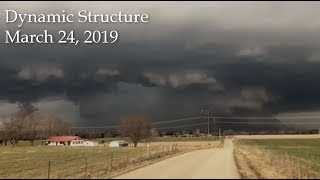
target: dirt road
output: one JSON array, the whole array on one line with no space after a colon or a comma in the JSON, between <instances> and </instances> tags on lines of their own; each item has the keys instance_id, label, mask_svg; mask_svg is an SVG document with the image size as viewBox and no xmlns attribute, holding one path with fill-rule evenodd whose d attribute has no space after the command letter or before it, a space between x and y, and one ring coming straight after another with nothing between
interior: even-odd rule
<instances>
[{"instance_id":1,"label":"dirt road","mask_svg":"<svg viewBox=\"0 0 320 180\"><path fill-rule=\"evenodd\" d=\"M167 178L176 179L196 178L200 179L205 178L209 179L218 178L240 178L234 161L233 154L233 144L231 140L227 139L225 143L223 148L199 150L179 155L173 157L150 165L127 173L119 176L115 178L126 179L157 179L155 178L163 179Z\"/></svg>"}]
</instances>

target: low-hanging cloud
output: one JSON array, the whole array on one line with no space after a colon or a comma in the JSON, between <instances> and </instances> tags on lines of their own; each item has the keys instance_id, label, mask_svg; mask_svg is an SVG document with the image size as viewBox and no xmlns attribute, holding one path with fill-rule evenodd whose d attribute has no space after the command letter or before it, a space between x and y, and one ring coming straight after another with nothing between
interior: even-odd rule
<instances>
[{"instance_id":1,"label":"low-hanging cloud","mask_svg":"<svg viewBox=\"0 0 320 180\"><path fill-rule=\"evenodd\" d=\"M59 12L62 8L74 13L81 8L100 13L123 11L128 12L144 12L150 15L149 23L142 25L114 24L106 25L74 24L63 26L51 24L44 26L38 24L24 25L23 32L38 32L42 29L53 31L61 29L80 31L87 29L115 29L119 31L120 41L114 45L68 46L50 45L46 46L32 45L8 45L0 44L1 63L0 72L0 99L9 103L33 103L42 102L49 97L58 97L64 99L58 102L46 101L46 108L59 109L53 104L66 103L65 107L73 108L72 112L78 113L82 119L73 123L99 125L115 123L120 116L128 113L143 112L160 119L168 119L199 114L199 109L207 104L216 114L263 114L270 115L287 112L312 111L320 108L320 84L319 46L320 42L319 3L291 2L239 2L235 3L219 2L136 2L127 6L117 2L77 2L45 3L41 2L24 4L13 2L0 2L0 10L15 8L21 12ZM0 29L12 29L14 25L3 24ZM71 107L70 102L76 105Z\"/></svg>"},{"instance_id":2,"label":"low-hanging cloud","mask_svg":"<svg viewBox=\"0 0 320 180\"><path fill-rule=\"evenodd\" d=\"M179 74L171 73L166 75L162 75L153 73L146 73L144 74L148 79L150 83L160 86L167 86L175 88L181 88L194 84L199 84L212 85L216 83L216 79L212 77L208 77L205 73L194 72L191 72L187 73L183 73Z\"/></svg>"},{"instance_id":3,"label":"low-hanging cloud","mask_svg":"<svg viewBox=\"0 0 320 180\"><path fill-rule=\"evenodd\" d=\"M63 79L64 75L63 69L51 67L47 67L35 68L26 67L24 68L23 68L18 72L17 77L23 80L28 80L33 81L42 82L49 78Z\"/></svg>"}]
</instances>

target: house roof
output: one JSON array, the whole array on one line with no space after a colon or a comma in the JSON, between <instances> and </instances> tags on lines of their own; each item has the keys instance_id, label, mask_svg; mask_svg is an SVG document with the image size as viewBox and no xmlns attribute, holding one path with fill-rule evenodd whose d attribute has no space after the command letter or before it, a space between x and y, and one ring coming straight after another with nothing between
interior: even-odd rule
<instances>
[{"instance_id":1,"label":"house roof","mask_svg":"<svg viewBox=\"0 0 320 180\"><path fill-rule=\"evenodd\" d=\"M47 141L52 141L65 142L75 140L77 140L82 139L78 136L52 136L48 138Z\"/></svg>"}]
</instances>

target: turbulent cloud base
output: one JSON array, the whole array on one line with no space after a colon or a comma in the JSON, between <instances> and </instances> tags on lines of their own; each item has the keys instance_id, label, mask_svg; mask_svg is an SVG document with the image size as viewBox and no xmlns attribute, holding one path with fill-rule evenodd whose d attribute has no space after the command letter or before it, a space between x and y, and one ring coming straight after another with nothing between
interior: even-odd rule
<instances>
[{"instance_id":1,"label":"turbulent cloud base","mask_svg":"<svg viewBox=\"0 0 320 180\"><path fill-rule=\"evenodd\" d=\"M84 46L40 45L0 45L1 62L0 67L0 85L1 115L8 113L14 108L16 103L35 103L47 111L54 111L76 125L94 126L115 124L122 115L141 112L158 121L198 115L202 106L207 106L214 115L263 115L268 116L284 113L294 113L319 110L320 104L320 75L319 36L320 24L318 19L320 3L316 2L186 2L137 2L133 4L120 2L63 2L59 3L47 2L28 3L18 2L0 2L1 14L6 9L15 9L21 12L32 12L36 13L59 12L62 8L74 13L83 8L100 13L121 11L130 13L139 12L149 13L151 21L147 24L114 24L106 26L101 24L93 25L76 23L64 26L56 24L41 25L37 24L25 24L22 31L35 33L45 29L56 31L60 29L75 30L78 34L85 29L117 29L120 34L120 41L112 46L96 45ZM0 29L15 29L16 24L3 24ZM54 97L59 100L47 100Z\"/></svg>"}]
</instances>

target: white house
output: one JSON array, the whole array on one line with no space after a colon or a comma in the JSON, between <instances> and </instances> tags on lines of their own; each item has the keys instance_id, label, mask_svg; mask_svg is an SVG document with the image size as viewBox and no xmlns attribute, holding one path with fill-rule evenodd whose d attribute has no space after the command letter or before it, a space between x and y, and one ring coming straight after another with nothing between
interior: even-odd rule
<instances>
[{"instance_id":1,"label":"white house","mask_svg":"<svg viewBox=\"0 0 320 180\"><path fill-rule=\"evenodd\" d=\"M51 136L53 137L49 137L46 142L46 145L57 146L98 146L98 142L94 141L90 141L81 139L79 136Z\"/></svg>"},{"instance_id":2,"label":"white house","mask_svg":"<svg viewBox=\"0 0 320 180\"><path fill-rule=\"evenodd\" d=\"M109 147L122 147L127 146L130 144L126 141L122 140L116 140L114 141L113 141L109 143Z\"/></svg>"},{"instance_id":3,"label":"white house","mask_svg":"<svg viewBox=\"0 0 320 180\"><path fill-rule=\"evenodd\" d=\"M92 141L86 140L80 139L82 140L77 140L71 141L70 147L71 146L98 146L98 142L96 141Z\"/></svg>"},{"instance_id":4,"label":"white house","mask_svg":"<svg viewBox=\"0 0 320 180\"><path fill-rule=\"evenodd\" d=\"M79 136L52 136L48 138L46 142L46 145L55 146L70 146L72 141L82 140L81 139Z\"/></svg>"}]
</instances>

